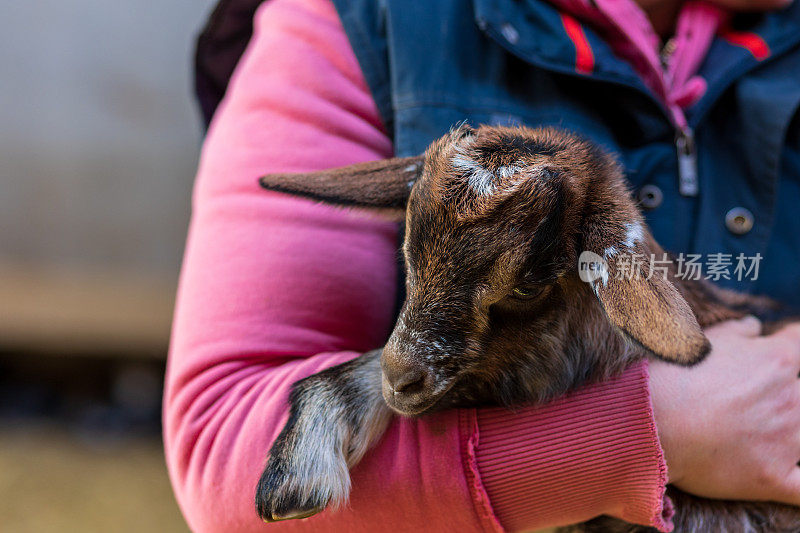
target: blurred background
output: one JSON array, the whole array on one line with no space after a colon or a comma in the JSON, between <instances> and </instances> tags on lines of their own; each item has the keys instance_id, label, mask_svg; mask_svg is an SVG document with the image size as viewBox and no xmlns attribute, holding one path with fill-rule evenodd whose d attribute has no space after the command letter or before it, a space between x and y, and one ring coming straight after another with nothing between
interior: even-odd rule
<instances>
[{"instance_id":1,"label":"blurred background","mask_svg":"<svg viewBox=\"0 0 800 533\"><path fill-rule=\"evenodd\" d=\"M191 186L202 136L201 122L192 95L193 42L215 0L169 0L165 2L102 2L94 0L35 0L4 3L0 22L0 299L0 530L9 532L74 531L186 531L168 482L161 445L160 402L174 295L189 215Z\"/></svg>"}]
</instances>

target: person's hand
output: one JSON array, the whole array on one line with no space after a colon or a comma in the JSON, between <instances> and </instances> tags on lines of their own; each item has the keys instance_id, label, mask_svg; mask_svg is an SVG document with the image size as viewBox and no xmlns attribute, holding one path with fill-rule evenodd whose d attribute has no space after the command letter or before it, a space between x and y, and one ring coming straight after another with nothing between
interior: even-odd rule
<instances>
[{"instance_id":1,"label":"person's hand","mask_svg":"<svg viewBox=\"0 0 800 533\"><path fill-rule=\"evenodd\" d=\"M800 324L793 324L767 337L759 337L760 322L751 316L741 320L722 323L706 330L713 348L706 360L696 366L688 368L657 361L650 363L650 385L656 423L667 463L670 483L687 492L703 497L723 499L772 501L800 505L800 409Z\"/></svg>"}]
</instances>

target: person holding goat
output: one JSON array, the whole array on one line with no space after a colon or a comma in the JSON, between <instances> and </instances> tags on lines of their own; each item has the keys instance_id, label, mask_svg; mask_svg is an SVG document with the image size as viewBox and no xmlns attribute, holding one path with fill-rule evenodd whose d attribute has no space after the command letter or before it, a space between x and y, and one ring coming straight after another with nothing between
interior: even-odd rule
<instances>
[{"instance_id":1,"label":"person holding goat","mask_svg":"<svg viewBox=\"0 0 800 533\"><path fill-rule=\"evenodd\" d=\"M763 256L757 280L720 279L730 287L767 294L791 305L800 297L796 274L798 222L791 212L800 195L800 127L797 116L800 11L797 6L755 5L778 12L733 15L745 6L694 2L435 2L329 2L325 0L271 0L258 8L252 38L210 127L198 173L194 213L178 299L165 402L165 436L168 463L178 499L191 528L200 531L260 530L263 526L253 508L253 493L270 445L286 421L288 388L299 379L383 345L394 321L398 291L396 256L399 233L392 222L259 190L255 178L266 173L307 171L384 158L416 155L455 123L553 125L573 130L617 153L645 208L647 221L662 246L675 252ZM663 497L667 481L698 496L800 503L800 387L800 335L794 328L763 338L754 319L742 319L707 329L713 351L699 367L684 369L654 363L633 365L618 378L586 387L542 407L466 409L392 421L385 436L352 472L353 486L348 508L271 526L319 531L398 530L520 530L569 524L605 514L668 531L671 527L671 503ZM211 32L200 49L201 91L209 115L227 72L201 52L214 43ZM229 1L216 12L219 37L237 13ZM660 35L674 34L658 54Z\"/></svg>"}]
</instances>

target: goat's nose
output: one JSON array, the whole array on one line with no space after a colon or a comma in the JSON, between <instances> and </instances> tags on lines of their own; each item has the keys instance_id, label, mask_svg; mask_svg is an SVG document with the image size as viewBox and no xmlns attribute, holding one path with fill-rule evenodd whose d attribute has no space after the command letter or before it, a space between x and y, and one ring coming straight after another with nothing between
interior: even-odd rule
<instances>
[{"instance_id":1,"label":"goat's nose","mask_svg":"<svg viewBox=\"0 0 800 533\"><path fill-rule=\"evenodd\" d=\"M410 369L397 369L386 372L386 377L388 382L391 387L394 394L412 394L420 392L423 389L427 373L420 369L416 368Z\"/></svg>"},{"instance_id":2,"label":"goat's nose","mask_svg":"<svg viewBox=\"0 0 800 533\"><path fill-rule=\"evenodd\" d=\"M382 390L384 399L391 408L402 414L410 416L418 414L430 408L438 399L441 395L437 388L436 375L424 365L390 357L382 358L383 377Z\"/></svg>"},{"instance_id":3,"label":"goat's nose","mask_svg":"<svg viewBox=\"0 0 800 533\"><path fill-rule=\"evenodd\" d=\"M394 395L410 395L418 393L424 389L428 375L425 369L419 365L415 364L402 363L398 361L393 361L393 364L383 360L382 368L386 381Z\"/></svg>"}]
</instances>

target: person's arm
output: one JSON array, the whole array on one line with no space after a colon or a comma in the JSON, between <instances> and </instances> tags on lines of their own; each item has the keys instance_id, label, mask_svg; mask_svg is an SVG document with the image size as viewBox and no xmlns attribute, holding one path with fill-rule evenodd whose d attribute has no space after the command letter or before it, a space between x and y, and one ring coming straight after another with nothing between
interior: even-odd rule
<instances>
[{"instance_id":1,"label":"person's arm","mask_svg":"<svg viewBox=\"0 0 800 533\"><path fill-rule=\"evenodd\" d=\"M271 0L258 9L253 39L233 78L205 142L195 189L193 214L179 290L168 371L164 411L167 462L179 504L193 531L255 531L264 528L254 511L254 490L271 444L286 420L288 391L294 381L383 344L391 328L395 301L397 232L395 225L366 216L259 189L255 179L264 173L312 170L391 156L391 146L334 9L327 0ZM617 379L582 389L547 406L509 411L500 409L456 410L415 419L394 419L381 443L352 471L353 489L349 507L305 520L276 523L270 529L368 531L390 524L399 530L456 531L520 530L572 523L604 513L668 530L668 510L663 507L666 469L655 431L649 397L646 364L639 364Z\"/></svg>"}]
</instances>

